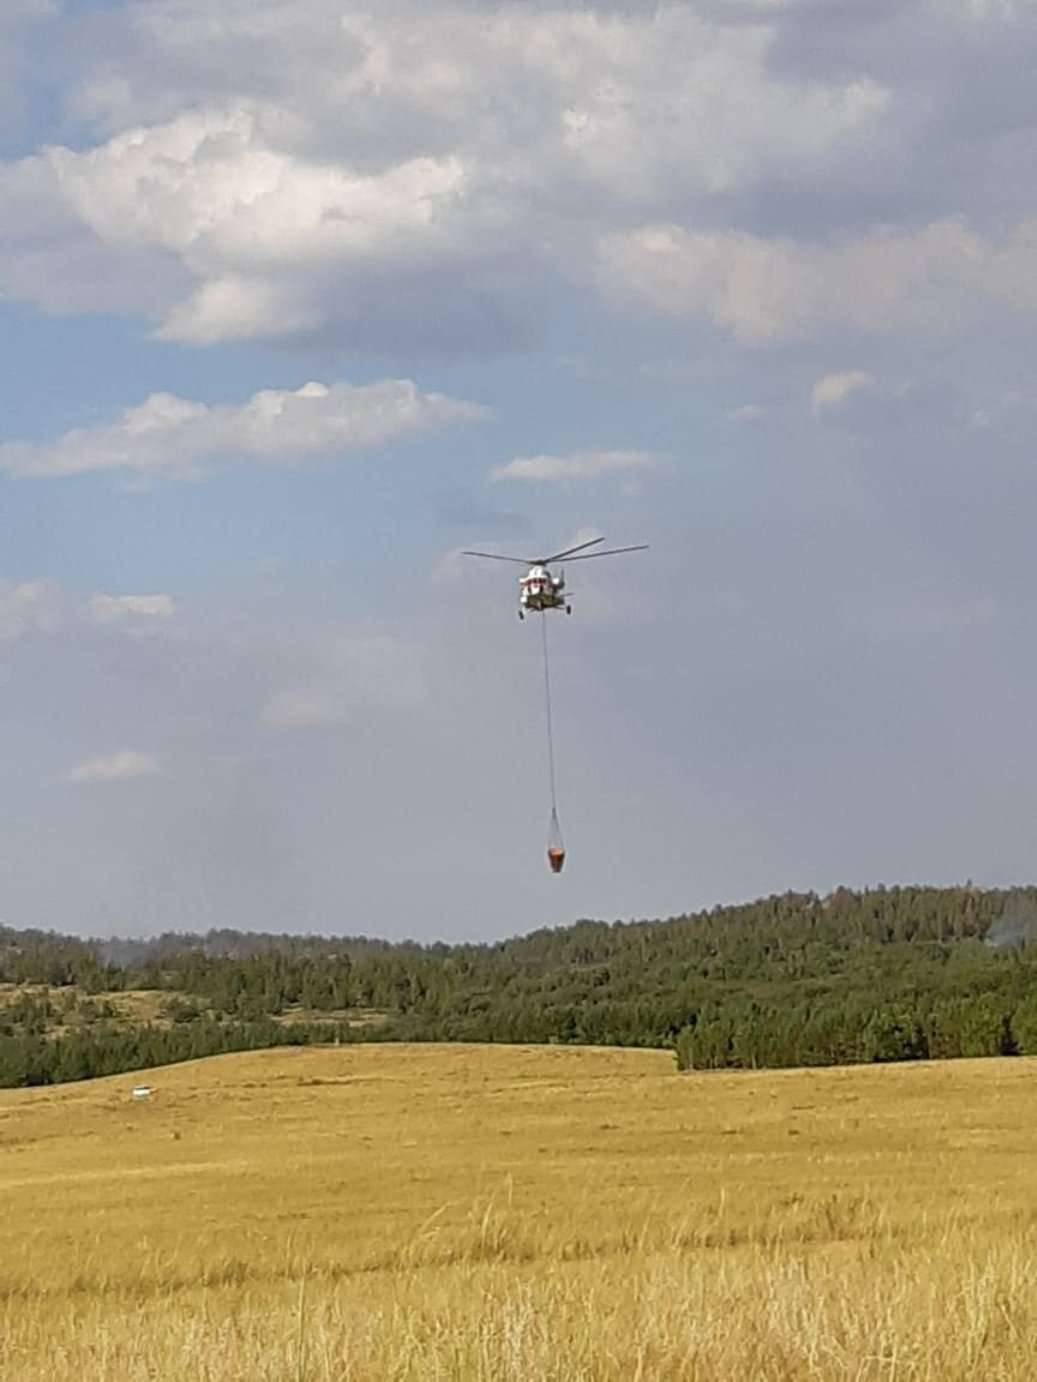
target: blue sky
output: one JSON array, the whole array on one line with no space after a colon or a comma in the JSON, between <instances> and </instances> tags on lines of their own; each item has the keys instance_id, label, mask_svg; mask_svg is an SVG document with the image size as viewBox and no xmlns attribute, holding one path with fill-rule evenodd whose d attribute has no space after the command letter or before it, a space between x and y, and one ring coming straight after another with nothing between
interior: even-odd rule
<instances>
[{"instance_id":1,"label":"blue sky","mask_svg":"<svg viewBox=\"0 0 1037 1382\"><path fill-rule=\"evenodd\" d=\"M92 933L231 926L481 939L586 916L652 917L784 889L903 881L1010 883L1028 879L1037 818L1032 729L1037 279L1033 6L1012 0L700 0L699 4L389 3L369 12L335 0L8 1L0 21L0 699L4 742L2 920ZM548 803L536 629L515 619L512 569L458 558L465 546L529 553L596 533L651 552L570 568L575 617L553 620L560 807L571 859L557 879L543 861Z\"/></svg>"}]
</instances>

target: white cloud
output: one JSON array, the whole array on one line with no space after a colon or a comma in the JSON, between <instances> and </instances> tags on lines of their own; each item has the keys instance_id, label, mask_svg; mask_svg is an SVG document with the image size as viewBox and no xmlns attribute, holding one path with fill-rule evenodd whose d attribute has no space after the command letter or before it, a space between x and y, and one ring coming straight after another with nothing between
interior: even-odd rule
<instances>
[{"instance_id":1,"label":"white cloud","mask_svg":"<svg viewBox=\"0 0 1037 1382\"><path fill-rule=\"evenodd\" d=\"M789 80L769 63L777 31L766 23L736 26L704 18L689 6L671 5L640 13L572 6L487 8L460 4L382 6L379 11L345 11L332 0L223 1L218 21L203 0L154 0L136 6L131 33L107 33L108 45L75 97L79 115L115 131L207 107L231 90L247 101L295 113L289 127L295 144L326 144L351 156L361 141L396 160L450 148L544 181L582 174L624 197L653 190L677 169L696 186L724 190L777 166L815 158L879 115L889 95L864 75L837 82Z\"/></svg>"},{"instance_id":2,"label":"white cloud","mask_svg":"<svg viewBox=\"0 0 1037 1382\"><path fill-rule=\"evenodd\" d=\"M108 13L67 92L72 114L99 142L75 148L52 145L0 166L0 290L53 311L133 311L153 320L160 336L193 343L300 337L336 344L513 345L540 327L544 313L529 301L563 274L583 287L596 245L604 243L603 287L676 315L704 316L748 343L805 336L827 328L959 330L983 302L1036 307L1030 227L1004 238L951 219L962 208L993 226L1019 221L1030 123L1023 79L1033 6L1004 0L857 6L742 0L648 6L393 4L358 13L333 0L222 0L218 17L204 0L142 0ZM839 228L825 241L767 238L764 223L811 225L810 188L824 188L817 214ZM1019 39L1019 73L985 98L962 73L998 73ZM856 193L895 227L856 233ZM947 44L937 64L924 37L938 22ZM19 14L51 12L44 0L18 0ZM1007 130L1023 142L998 143Z\"/></svg>"},{"instance_id":3,"label":"white cloud","mask_svg":"<svg viewBox=\"0 0 1037 1382\"><path fill-rule=\"evenodd\" d=\"M187 112L162 125L133 127L85 153L56 145L0 169L0 192L5 202L7 253L0 255L0 281L9 293L59 311L102 310L109 290L106 264L131 265L127 287L139 311L162 318L161 335L194 342L290 335L320 323L324 283L311 277L316 269L339 275L351 262L362 274L373 261L391 265L418 243L426 254L442 236L444 219L463 189L464 170L458 159L418 157L374 173L302 156L283 146L297 123L279 111L249 104ZM84 260L92 262L99 284L81 283Z\"/></svg>"},{"instance_id":4,"label":"white cloud","mask_svg":"<svg viewBox=\"0 0 1037 1382\"><path fill-rule=\"evenodd\" d=\"M917 331L939 334L957 332L967 321L996 306L1022 312L1037 311L1037 221L1024 221L1000 241L985 237L957 218L915 229L878 230L830 244L767 239L737 231L698 233L670 223L606 238L601 245L600 272L603 288L617 299L639 301L663 316L704 317L748 345L808 337L833 329L850 328L876 334Z\"/></svg>"},{"instance_id":5,"label":"white cloud","mask_svg":"<svg viewBox=\"0 0 1037 1382\"><path fill-rule=\"evenodd\" d=\"M856 434L860 437L914 431L917 437L919 429L931 439L949 429L960 429L970 416L969 406L962 392L939 381L896 378L893 370L881 377L860 369L826 373L816 381L811 392L811 411L818 423Z\"/></svg>"},{"instance_id":6,"label":"white cloud","mask_svg":"<svg viewBox=\"0 0 1037 1382\"><path fill-rule=\"evenodd\" d=\"M128 780L157 774L160 769L159 761L153 755L131 750L123 750L110 755L91 758L81 763L68 773L66 781L73 783Z\"/></svg>"},{"instance_id":7,"label":"white cloud","mask_svg":"<svg viewBox=\"0 0 1037 1382\"><path fill-rule=\"evenodd\" d=\"M544 454L528 457L520 457L493 469L491 475L494 480L511 479L536 482L562 482L589 479L605 474L642 471L658 464L659 458L655 453L635 450L600 450L556 455Z\"/></svg>"},{"instance_id":8,"label":"white cloud","mask_svg":"<svg viewBox=\"0 0 1037 1382\"><path fill-rule=\"evenodd\" d=\"M333 163L319 163L276 147L287 121L278 112L246 107L186 113L165 126L133 128L86 155L55 147L37 156L39 172L59 191L75 218L107 245L150 246L182 257L192 270L209 276L223 268L260 270L287 262L336 261L397 249L401 237L434 231L444 204L461 193L465 170L458 159L415 158L376 173L358 173Z\"/></svg>"},{"instance_id":9,"label":"white cloud","mask_svg":"<svg viewBox=\"0 0 1037 1382\"><path fill-rule=\"evenodd\" d=\"M378 446L445 424L476 420L485 414L480 406L432 393L421 393L410 380L385 380L368 385L308 383L296 391L263 390L241 405L210 406L162 393L154 394L107 426L71 430L53 443L8 442L0 444L0 469L19 475L39 477L63 476L98 471L127 470L138 474L185 473L219 460L248 459L271 463Z\"/></svg>"},{"instance_id":10,"label":"white cloud","mask_svg":"<svg viewBox=\"0 0 1037 1382\"><path fill-rule=\"evenodd\" d=\"M175 602L170 595L163 593L148 595L129 595L115 596L103 593L96 593L90 597L89 606L90 616L94 623L102 625L122 625L146 621L169 619L175 614Z\"/></svg>"},{"instance_id":11,"label":"white cloud","mask_svg":"<svg viewBox=\"0 0 1037 1382\"><path fill-rule=\"evenodd\" d=\"M815 383L812 392L812 408L815 413L840 407L850 395L874 386L875 380L871 374L860 370L827 373Z\"/></svg>"},{"instance_id":12,"label":"white cloud","mask_svg":"<svg viewBox=\"0 0 1037 1382\"><path fill-rule=\"evenodd\" d=\"M84 605L68 597L57 584L44 580L22 582L0 581L0 642L12 641L32 632L54 633L82 627L85 622L108 628L124 628L134 633L144 626L168 619L175 613L175 602L169 594L135 595L113 595L96 592Z\"/></svg>"},{"instance_id":13,"label":"white cloud","mask_svg":"<svg viewBox=\"0 0 1037 1382\"><path fill-rule=\"evenodd\" d=\"M194 343L313 335L369 344L371 324L383 323L396 339L452 322L458 296L475 304L477 331L502 331L501 319L523 315L533 273L563 269L579 277L597 235L639 216L666 215L689 197L726 196L792 169L814 175L886 118L890 93L866 75L832 81L788 77L772 64L775 26L715 23L678 4L641 13L513 6L491 11L463 4L363 14L324 0L224 0L217 18L204 0L141 0L130 17L108 16L103 45L71 98L75 115L109 136L91 148L48 147L0 169L5 228L0 237L0 289L54 311L134 310L155 320L163 337ZM509 254L524 259L523 287L495 267Z\"/></svg>"},{"instance_id":14,"label":"white cloud","mask_svg":"<svg viewBox=\"0 0 1037 1382\"><path fill-rule=\"evenodd\" d=\"M60 626L61 604L60 594L55 586L47 581L13 582L0 580L0 641L10 641L33 631L52 632Z\"/></svg>"}]
</instances>

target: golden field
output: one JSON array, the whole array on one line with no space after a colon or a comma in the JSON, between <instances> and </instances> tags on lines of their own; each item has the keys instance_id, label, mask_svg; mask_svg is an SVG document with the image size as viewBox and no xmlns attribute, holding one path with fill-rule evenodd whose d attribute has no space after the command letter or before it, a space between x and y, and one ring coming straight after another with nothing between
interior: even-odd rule
<instances>
[{"instance_id":1,"label":"golden field","mask_svg":"<svg viewBox=\"0 0 1037 1382\"><path fill-rule=\"evenodd\" d=\"M224 1379L317 1382L360 1379L600 1382L633 1379L1032 1379L1037 1369L1037 1062L1020 1059L813 1071L677 1075L669 1053L552 1047L366 1046L252 1053L47 1090L0 1092L0 1376L5 1382ZM150 1102L133 1103L129 1091L141 1081L154 1085Z\"/></svg>"}]
</instances>

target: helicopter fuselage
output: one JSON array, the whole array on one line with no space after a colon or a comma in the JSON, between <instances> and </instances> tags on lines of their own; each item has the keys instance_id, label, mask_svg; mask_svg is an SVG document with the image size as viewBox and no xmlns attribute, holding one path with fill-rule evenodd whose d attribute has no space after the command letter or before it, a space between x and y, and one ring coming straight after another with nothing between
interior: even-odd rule
<instances>
[{"instance_id":1,"label":"helicopter fuselage","mask_svg":"<svg viewBox=\"0 0 1037 1382\"><path fill-rule=\"evenodd\" d=\"M565 593L565 580L562 574L552 575L546 566L533 566L519 582L519 613L521 618L524 611L542 612L553 609L565 609L567 613L571 612Z\"/></svg>"}]
</instances>

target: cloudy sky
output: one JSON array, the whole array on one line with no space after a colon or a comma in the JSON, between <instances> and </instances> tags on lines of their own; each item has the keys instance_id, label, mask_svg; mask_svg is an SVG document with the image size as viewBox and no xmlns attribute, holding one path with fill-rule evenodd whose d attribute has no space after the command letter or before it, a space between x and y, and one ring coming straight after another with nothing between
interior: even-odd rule
<instances>
[{"instance_id":1,"label":"cloudy sky","mask_svg":"<svg viewBox=\"0 0 1037 1382\"><path fill-rule=\"evenodd\" d=\"M700 0L696 3L384 0L369 10L330 0L5 0L0 14L0 597L0 920L98 934L225 926L481 939L578 918L664 915L781 889L907 881L1004 883L1033 879L1037 821L1034 516L1037 512L1037 4L1032 0ZM575 616L552 619L560 807L570 863L555 879L543 859L548 807L537 627L515 619L514 569L457 556L471 545L530 555L597 533L651 552L569 568Z\"/></svg>"}]
</instances>

